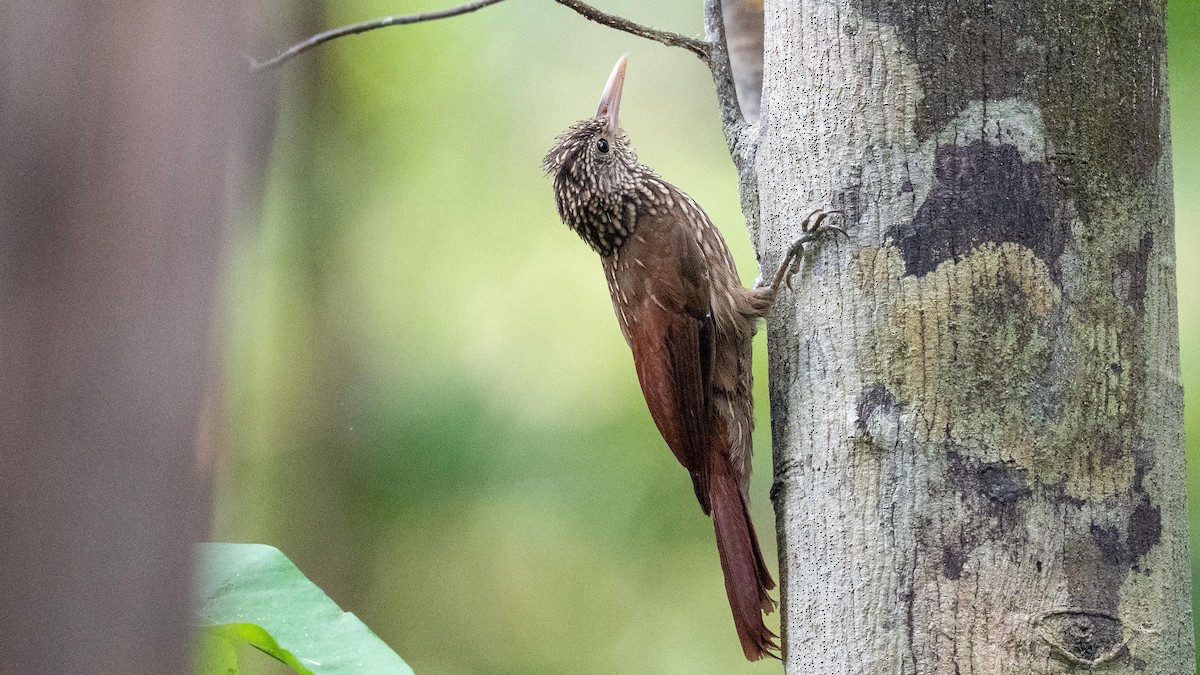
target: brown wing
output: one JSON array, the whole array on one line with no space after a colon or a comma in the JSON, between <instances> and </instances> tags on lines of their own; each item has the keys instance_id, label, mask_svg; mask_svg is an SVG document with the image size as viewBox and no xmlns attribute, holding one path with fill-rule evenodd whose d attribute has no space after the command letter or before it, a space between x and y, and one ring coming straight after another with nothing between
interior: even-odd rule
<instances>
[{"instance_id":1,"label":"brown wing","mask_svg":"<svg viewBox=\"0 0 1200 675\"><path fill-rule=\"evenodd\" d=\"M709 305L709 283L693 239L684 227L658 220L638 223L638 230L647 242L621 255L642 255L650 273L643 276L635 310L637 320L628 326L628 333L641 387L653 419L671 450L691 475L696 496L706 514L710 512L708 488L709 452L712 431L709 419L708 396L714 350L715 329Z\"/></svg>"}]
</instances>

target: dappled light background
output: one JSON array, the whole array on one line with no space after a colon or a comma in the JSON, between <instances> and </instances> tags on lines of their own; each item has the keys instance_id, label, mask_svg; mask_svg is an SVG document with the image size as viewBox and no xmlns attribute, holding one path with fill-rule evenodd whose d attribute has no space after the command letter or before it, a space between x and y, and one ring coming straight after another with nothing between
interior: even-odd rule
<instances>
[{"instance_id":1,"label":"dappled light background","mask_svg":"<svg viewBox=\"0 0 1200 675\"><path fill-rule=\"evenodd\" d=\"M217 539L276 544L344 608L357 614L420 673L776 673L779 665L744 663L725 598L710 522L700 512L685 473L661 441L645 408L595 254L558 220L540 161L557 134L593 111L609 70L620 53L631 53L622 118L641 159L698 200L726 235L746 284L757 275L707 72L694 56L599 27L550 2L513 0L466 16L343 39L298 58L260 81L280 88L280 113L259 210L235 235L226 289L226 447L217 498ZM1189 1L1172 5L1171 61L1181 319L1193 500L1200 495L1195 469L1200 445L1200 209L1200 24ZM289 2L267 15L276 47L323 28L378 16L440 8L436 0L343 0L332 4ZM753 512L765 548L774 552L764 338L756 343L758 413ZM607 0L603 8L650 25L701 35L701 1Z\"/></svg>"}]
</instances>

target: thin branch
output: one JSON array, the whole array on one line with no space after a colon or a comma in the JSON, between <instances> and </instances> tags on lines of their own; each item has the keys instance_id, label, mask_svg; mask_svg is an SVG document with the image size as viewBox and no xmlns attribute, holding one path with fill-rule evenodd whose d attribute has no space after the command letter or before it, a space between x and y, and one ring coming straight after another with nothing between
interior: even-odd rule
<instances>
[{"instance_id":1,"label":"thin branch","mask_svg":"<svg viewBox=\"0 0 1200 675\"><path fill-rule=\"evenodd\" d=\"M706 0L705 13L706 36L710 47L709 67L713 77L724 131L730 154L739 176L739 190L741 205L747 228L756 247L760 246L761 217L757 174L754 163L762 127L760 123L749 124L743 114L736 91L736 84L729 55L725 29L722 0ZM766 261L760 249L760 266ZM773 486L773 495L777 489Z\"/></svg>"},{"instance_id":2,"label":"thin branch","mask_svg":"<svg viewBox=\"0 0 1200 675\"><path fill-rule=\"evenodd\" d=\"M731 154L739 170L743 170L746 160L744 142L746 133L750 125L743 113L736 90L736 82L729 54L723 11L723 0L705 0L705 21L709 50L708 63L712 72L717 92L723 127L728 141Z\"/></svg>"},{"instance_id":3,"label":"thin branch","mask_svg":"<svg viewBox=\"0 0 1200 675\"><path fill-rule=\"evenodd\" d=\"M710 43L668 31L664 31L644 26L615 15L608 14L578 0L554 0L559 4L569 8L586 18L597 23L669 46L680 47L689 50L707 64L709 63L709 51Z\"/></svg>"},{"instance_id":4,"label":"thin branch","mask_svg":"<svg viewBox=\"0 0 1200 675\"><path fill-rule=\"evenodd\" d=\"M477 0L452 8L407 15L384 17L344 26L319 33L289 47L268 60L260 62L252 58L250 59L252 71L260 71L273 68L285 61L307 50L334 39L390 26L410 24L462 15L504 1L502 0Z\"/></svg>"},{"instance_id":5,"label":"thin branch","mask_svg":"<svg viewBox=\"0 0 1200 675\"><path fill-rule=\"evenodd\" d=\"M504 1L500 0L478 0L448 9L407 15L384 17L344 26L319 33L291 46L263 62L248 56L251 69L256 72L273 68L301 53L331 40L390 26L410 24L462 15ZM585 18L609 27L670 46L685 48L709 64L709 42L644 26L615 15L608 14L578 0L554 0L559 4L571 9Z\"/></svg>"}]
</instances>

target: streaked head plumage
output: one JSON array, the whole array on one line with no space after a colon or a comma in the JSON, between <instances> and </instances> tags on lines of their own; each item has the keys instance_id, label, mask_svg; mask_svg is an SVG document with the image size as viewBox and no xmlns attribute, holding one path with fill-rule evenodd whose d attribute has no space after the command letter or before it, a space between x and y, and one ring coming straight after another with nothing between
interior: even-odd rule
<instances>
[{"instance_id":1,"label":"streaked head plumage","mask_svg":"<svg viewBox=\"0 0 1200 675\"><path fill-rule=\"evenodd\" d=\"M632 228L632 213L628 201L634 195L646 170L638 164L637 157L621 127L618 119L627 56L622 56L614 68L605 87L595 116L576 123L560 136L543 161L544 169L553 177L556 202L560 218L603 256L620 247Z\"/></svg>"}]
</instances>

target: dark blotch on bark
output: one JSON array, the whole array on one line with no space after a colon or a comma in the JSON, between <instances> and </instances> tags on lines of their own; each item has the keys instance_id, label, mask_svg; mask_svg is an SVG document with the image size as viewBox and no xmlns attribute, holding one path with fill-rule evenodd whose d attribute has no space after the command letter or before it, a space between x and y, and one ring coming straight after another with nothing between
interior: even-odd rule
<instances>
[{"instance_id":1,"label":"dark blotch on bark","mask_svg":"<svg viewBox=\"0 0 1200 675\"><path fill-rule=\"evenodd\" d=\"M963 455L958 449L947 449L950 479L960 501L962 520L954 530L943 532L929 531L927 522L917 527L923 546L940 547L942 554L942 573L947 579L958 580L971 553L982 541L1019 540L1025 536L1024 530L1013 526L1020 522L1018 511L1022 500L1031 494L1024 471L1011 464L988 462Z\"/></svg>"},{"instance_id":2,"label":"dark blotch on bark","mask_svg":"<svg viewBox=\"0 0 1200 675\"><path fill-rule=\"evenodd\" d=\"M1154 467L1154 458L1142 443L1135 443L1132 450L1135 470L1130 496L1136 503L1129 517L1126 530L1126 539L1129 556L1128 564L1132 567L1138 566L1141 557L1160 541L1162 529L1161 509L1152 504L1144 483L1146 473Z\"/></svg>"},{"instance_id":3,"label":"dark blotch on bark","mask_svg":"<svg viewBox=\"0 0 1200 675\"><path fill-rule=\"evenodd\" d=\"M934 184L911 223L899 224L888 233L900 246L908 275L923 276L943 262L961 257L985 242L1014 242L1032 250L1049 265L1054 282L1062 283L1058 261L1067 239L1066 227L1053 219L1051 204L1058 202L1052 181L1047 180L1045 163L1024 161L1016 147L1009 145L994 145L977 140L965 145L942 145L935 151Z\"/></svg>"},{"instance_id":4,"label":"dark blotch on bark","mask_svg":"<svg viewBox=\"0 0 1200 675\"><path fill-rule=\"evenodd\" d=\"M1127 532L1127 543L1131 565L1136 565L1144 554L1160 541L1162 525L1161 520L1161 512L1159 508L1150 504L1148 498L1144 498L1134 509L1129 518Z\"/></svg>"},{"instance_id":5,"label":"dark blotch on bark","mask_svg":"<svg viewBox=\"0 0 1200 675\"><path fill-rule=\"evenodd\" d=\"M1112 565L1120 565L1126 556L1125 548L1121 543L1119 534L1115 528L1102 527L1098 525L1091 525L1090 532L1101 555L1101 559L1105 562Z\"/></svg>"},{"instance_id":6,"label":"dark blotch on bark","mask_svg":"<svg viewBox=\"0 0 1200 675\"><path fill-rule=\"evenodd\" d=\"M1028 495L1029 491L1023 473L1015 468L997 464L990 464L983 467L979 472L980 489L990 500L1006 503Z\"/></svg>"},{"instance_id":7,"label":"dark blotch on bark","mask_svg":"<svg viewBox=\"0 0 1200 675\"><path fill-rule=\"evenodd\" d=\"M960 579L962 570L965 563L968 551L963 550L963 548L955 546L946 546L943 551L943 573L946 578L952 580L956 580Z\"/></svg>"},{"instance_id":8,"label":"dark blotch on bark","mask_svg":"<svg viewBox=\"0 0 1200 675\"><path fill-rule=\"evenodd\" d=\"M1162 513L1159 508L1150 503L1150 497L1140 490L1133 490L1129 495L1135 502L1123 532L1117 527L1106 527L1093 524L1090 529L1092 540L1099 552L1099 561L1109 566L1136 569L1141 561L1141 557L1157 543L1163 531Z\"/></svg>"},{"instance_id":9,"label":"dark blotch on bark","mask_svg":"<svg viewBox=\"0 0 1200 675\"><path fill-rule=\"evenodd\" d=\"M975 512L975 517L987 521L994 519L1001 530L1005 528L1002 523L1011 522L1015 518L1017 503L1031 494L1024 470L1011 463L989 462L965 456L956 450L951 450L946 454L950 464L950 475L970 512Z\"/></svg>"},{"instance_id":10,"label":"dark blotch on bark","mask_svg":"<svg viewBox=\"0 0 1200 675\"><path fill-rule=\"evenodd\" d=\"M1126 459L1129 450L1126 446L1126 441L1113 431L1106 430L1095 432L1095 436L1092 442L1094 447L1093 452L1095 457L1099 459L1098 465L1094 467L1086 467L1084 471L1090 471L1094 468L1098 472L1102 472Z\"/></svg>"},{"instance_id":11,"label":"dark blotch on bark","mask_svg":"<svg viewBox=\"0 0 1200 675\"><path fill-rule=\"evenodd\" d=\"M856 424L860 431L866 431L868 420L878 411L889 412L895 410L898 404L893 394L883 384L875 383L861 392L857 402L857 415Z\"/></svg>"},{"instance_id":12,"label":"dark blotch on bark","mask_svg":"<svg viewBox=\"0 0 1200 675\"><path fill-rule=\"evenodd\" d=\"M1133 306L1136 316L1140 318L1144 315L1144 303L1147 287L1147 278L1149 262L1154 242L1153 235L1147 231L1141 238L1138 248L1131 251L1125 251L1117 254L1117 264L1121 277L1117 281L1118 286L1117 291L1120 298Z\"/></svg>"}]
</instances>

